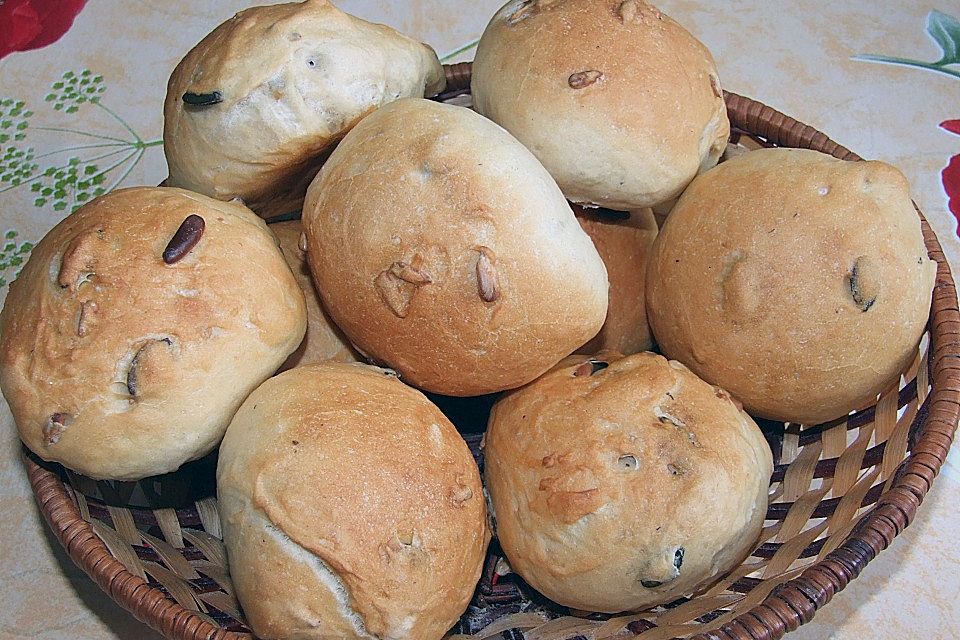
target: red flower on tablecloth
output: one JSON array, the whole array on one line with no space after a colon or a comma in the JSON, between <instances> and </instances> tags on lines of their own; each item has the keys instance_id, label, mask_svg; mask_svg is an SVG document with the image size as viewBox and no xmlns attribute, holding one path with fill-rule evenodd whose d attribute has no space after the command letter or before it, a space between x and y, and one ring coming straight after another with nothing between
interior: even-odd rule
<instances>
[{"instance_id":1,"label":"red flower on tablecloth","mask_svg":"<svg viewBox=\"0 0 960 640\"><path fill-rule=\"evenodd\" d=\"M72 25L76 16L83 8L87 0L0 0L0 59L14 52L37 49L54 43L64 35Z\"/></svg>"},{"instance_id":2,"label":"red flower on tablecloth","mask_svg":"<svg viewBox=\"0 0 960 640\"><path fill-rule=\"evenodd\" d=\"M930 61L871 54L854 56L853 59L919 68L960 79L960 23L960 18L934 10L928 14L926 29L929 36L940 48L942 55L939 60ZM948 209L960 223L960 155L955 155L950 158L948 163L941 173L941 180L948 199ZM940 128L960 136L960 119L952 119L940 123ZM960 225L956 232L960 236Z\"/></svg>"},{"instance_id":3,"label":"red flower on tablecloth","mask_svg":"<svg viewBox=\"0 0 960 640\"><path fill-rule=\"evenodd\" d=\"M955 155L950 158L948 165L943 170L941 175L944 188L948 198L948 206L954 217L960 221L960 155ZM960 135L960 119L956 120L948 120L941 123L940 127L954 134Z\"/></svg>"}]
</instances>

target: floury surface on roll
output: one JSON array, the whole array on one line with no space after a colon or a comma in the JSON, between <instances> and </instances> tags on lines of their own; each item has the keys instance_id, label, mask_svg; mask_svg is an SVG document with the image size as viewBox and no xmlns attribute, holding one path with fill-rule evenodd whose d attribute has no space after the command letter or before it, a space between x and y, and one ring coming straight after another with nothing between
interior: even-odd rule
<instances>
[{"instance_id":1,"label":"floury surface on roll","mask_svg":"<svg viewBox=\"0 0 960 640\"><path fill-rule=\"evenodd\" d=\"M304 2L251 7L216 28L183 58L169 80L164 108L164 147L170 172L169 185L190 189L223 200L239 197L258 214L269 216L299 209L305 190L330 148L364 115L397 98L433 96L445 87L444 73L434 50L385 26L370 23L345 13L326 0L308 0Z\"/></svg>"},{"instance_id":2,"label":"floury surface on roll","mask_svg":"<svg viewBox=\"0 0 960 640\"><path fill-rule=\"evenodd\" d=\"M471 89L476 110L508 129L541 160L570 200L623 211L654 206L677 196L697 173L717 164L729 134L729 123L715 64L709 51L682 26L651 5L639 0L511 0L491 19L480 41L473 65Z\"/></svg>"},{"instance_id":3,"label":"floury surface on roll","mask_svg":"<svg viewBox=\"0 0 960 640\"><path fill-rule=\"evenodd\" d=\"M751 414L777 420L814 424L831 420L872 403L914 359L929 313L937 265L928 257L906 178L895 168L881 162L845 162L814 151L794 149L763 149L740 155L697 178L681 197L655 241L647 272L647 312L653 332L664 354L683 362L704 379L727 389Z\"/></svg>"},{"instance_id":4,"label":"floury surface on roll","mask_svg":"<svg viewBox=\"0 0 960 640\"><path fill-rule=\"evenodd\" d=\"M391 371L360 364L329 363L295 368L269 380L250 395L230 425L221 448L217 479L219 505L231 577L247 619L259 638L413 639L439 640L463 613L478 581L490 535L479 471L464 441L442 413L420 393L399 381Z\"/></svg>"},{"instance_id":5,"label":"floury surface on roll","mask_svg":"<svg viewBox=\"0 0 960 640\"><path fill-rule=\"evenodd\" d=\"M310 267L327 310L359 350L397 370L407 382L436 393L471 396L512 388L534 379L596 334L606 315L608 286L605 268L589 237L583 232L555 182L533 155L500 127L466 108L407 98L393 103L369 115L345 137L310 187L303 211Z\"/></svg>"},{"instance_id":6,"label":"floury surface on roll","mask_svg":"<svg viewBox=\"0 0 960 640\"><path fill-rule=\"evenodd\" d=\"M485 440L485 480L492 502L499 541L512 569L551 600L576 609L611 613L644 609L690 595L742 561L755 546L765 516L773 456L757 425L721 390L703 382L681 364L647 352L623 358L614 352L593 356L572 356L530 385L507 394L494 406Z\"/></svg>"},{"instance_id":7,"label":"floury surface on roll","mask_svg":"<svg viewBox=\"0 0 960 640\"><path fill-rule=\"evenodd\" d=\"M140 187L115 191L94 200L60 222L37 244L19 277L12 283L0 318L0 384L24 443L37 455L94 478L132 480L168 472L211 451L218 444L232 416L248 393L273 373L302 340L305 324L304 298L264 222L247 208L177 189Z\"/></svg>"},{"instance_id":8,"label":"floury surface on roll","mask_svg":"<svg viewBox=\"0 0 960 640\"><path fill-rule=\"evenodd\" d=\"M295 220L270 224L269 229L273 232L280 244L281 251L305 297L307 320L306 333L300 345L282 365L281 371L297 366L328 361L351 362L359 360L359 356L344 335L329 317L322 305L309 272L309 267L306 260L305 239L300 221Z\"/></svg>"}]
</instances>

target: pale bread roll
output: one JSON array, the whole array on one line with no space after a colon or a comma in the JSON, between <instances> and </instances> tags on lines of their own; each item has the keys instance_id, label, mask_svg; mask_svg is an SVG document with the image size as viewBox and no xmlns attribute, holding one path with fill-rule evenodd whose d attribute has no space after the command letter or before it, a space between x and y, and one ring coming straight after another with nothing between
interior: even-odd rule
<instances>
[{"instance_id":1,"label":"pale bread roll","mask_svg":"<svg viewBox=\"0 0 960 640\"><path fill-rule=\"evenodd\" d=\"M168 472L213 450L245 396L274 372L301 341L305 327L304 298L264 222L247 208L178 189L141 187L113 191L85 205L59 223L37 244L16 282L12 283L0 318L0 385L25 444L37 455L94 478L132 480ZM195 244L169 265L162 257L190 216L202 218L204 227Z\"/></svg>"},{"instance_id":2,"label":"pale bread roll","mask_svg":"<svg viewBox=\"0 0 960 640\"><path fill-rule=\"evenodd\" d=\"M767 149L739 155L694 180L675 207L655 241L647 273L647 311L652 328L663 353L684 363L705 379L730 391L753 416L811 424L835 419L874 401L914 359L929 313L937 266L927 255L906 179L897 169L881 162L845 162L811 150Z\"/></svg>"},{"instance_id":3,"label":"pale bread roll","mask_svg":"<svg viewBox=\"0 0 960 640\"><path fill-rule=\"evenodd\" d=\"M756 424L722 391L706 383L678 363L648 352L625 357L610 352L593 357L571 356L538 380L505 396L494 407L485 441L485 481L491 498L499 541L512 569L551 600L576 609L611 613L644 609L692 594L740 563L754 547L763 524L773 461L771 452Z\"/></svg>"},{"instance_id":4,"label":"pale bread roll","mask_svg":"<svg viewBox=\"0 0 960 640\"><path fill-rule=\"evenodd\" d=\"M603 350L613 350L627 355L650 349L654 345L646 316L645 301L645 274L648 255L658 229L653 213L649 208L630 212L617 212L608 210L574 207L578 222L591 238L606 266L610 287L607 317L599 333L577 351L581 353L593 354Z\"/></svg>"},{"instance_id":5,"label":"pale bread roll","mask_svg":"<svg viewBox=\"0 0 960 640\"><path fill-rule=\"evenodd\" d=\"M392 103L368 116L345 137L310 187L302 215L308 242L308 260L326 309L359 351L397 370L405 381L438 394L472 396L516 387L535 378L597 333L606 315L608 282L602 260L551 177L531 154L504 130L468 109L420 99L406 99Z\"/></svg>"},{"instance_id":6,"label":"pale bread roll","mask_svg":"<svg viewBox=\"0 0 960 640\"><path fill-rule=\"evenodd\" d=\"M434 95L446 86L442 68L433 49L383 25L370 23L345 13L326 0L309 0L305 2L251 7L214 29L182 59L169 80L164 108L164 147L170 172L168 185L184 187L225 201L238 197L264 217L299 209L306 188L328 151L356 122L376 108L400 97Z\"/></svg>"},{"instance_id":7,"label":"pale bread roll","mask_svg":"<svg viewBox=\"0 0 960 640\"><path fill-rule=\"evenodd\" d=\"M697 173L716 164L729 135L729 123L715 64L709 51L683 27L651 5L638 0L510 0L490 21L481 39L472 68L472 92L475 109L509 130L540 159L570 200L620 210L633 210L656 205L678 195Z\"/></svg>"},{"instance_id":8,"label":"pale bread roll","mask_svg":"<svg viewBox=\"0 0 960 640\"><path fill-rule=\"evenodd\" d=\"M294 220L270 224L269 228L278 239L282 253L304 295L306 304L307 326L306 333L300 345L281 366L282 371L298 366L323 362L330 360L340 362L354 362L360 359L344 335L329 317L323 307L312 280L306 260L306 252L302 249L303 233L300 221Z\"/></svg>"},{"instance_id":9,"label":"pale bread roll","mask_svg":"<svg viewBox=\"0 0 960 640\"><path fill-rule=\"evenodd\" d=\"M454 624L467 605L478 580L490 534L479 472L463 439L441 412L420 393L397 380L393 372L361 364L326 363L299 367L269 380L251 394L230 425L221 448L217 478L219 505L231 577L247 619L259 638L396 638L439 639Z\"/></svg>"}]
</instances>

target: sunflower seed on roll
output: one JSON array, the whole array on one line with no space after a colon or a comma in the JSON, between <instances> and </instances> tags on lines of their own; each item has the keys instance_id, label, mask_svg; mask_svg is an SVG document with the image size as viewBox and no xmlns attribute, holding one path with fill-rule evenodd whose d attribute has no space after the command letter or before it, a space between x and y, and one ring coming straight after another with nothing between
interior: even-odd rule
<instances>
[{"instance_id":1,"label":"sunflower seed on roll","mask_svg":"<svg viewBox=\"0 0 960 640\"><path fill-rule=\"evenodd\" d=\"M520 386L538 376L597 333L606 315L608 286L605 268L589 237L584 233L555 182L533 155L503 129L468 109L414 98L394 102L368 116L344 138L309 188L302 216L308 243L308 260L326 309L360 351L398 371L405 381L433 392L449 395L478 395Z\"/></svg>"}]
</instances>

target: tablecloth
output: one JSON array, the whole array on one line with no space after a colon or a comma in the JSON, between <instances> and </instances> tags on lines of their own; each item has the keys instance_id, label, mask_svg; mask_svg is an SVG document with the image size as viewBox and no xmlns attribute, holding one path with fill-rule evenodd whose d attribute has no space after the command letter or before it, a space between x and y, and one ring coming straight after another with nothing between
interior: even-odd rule
<instances>
[{"instance_id":1,"label":"tablecloth","mask_svg":"<svg viewBox=\"0 0 960 640\"><path fill-rule=\"evenodd\" d=\"M96 0L0 0L0 233L4 234L0 259L0 298L39 238L69 211L99 194L119 186L156 184L167 175L161 146L162 104L167 77L181 56L215 26L252 2L248 0ZM725 88L753 97L814 126L865 157L892 162L909 176L915 197L938 236L954 269L960 265L957 219L960 213L960 3L953 0L933 4L899 1L661 0L659 6L700 38L714 53ZM955 448L914 523L854 582L791 638L957 638L960 610L948 593L960 593L960 530L958 455ZM110 600L73 564L46 530L33 503L20 458L20 448L6 403L0 403L0 638L158 638ZM470 60L475 42L500 1L444 2L437 0L340 0L340 7L361 17L390 25L433 46L446 61Z\"/></svg>"}]
</instances>

